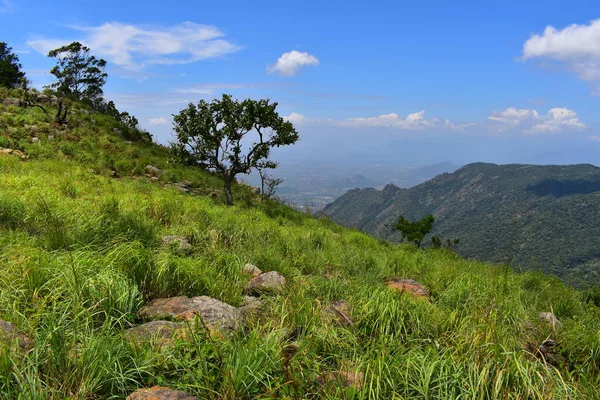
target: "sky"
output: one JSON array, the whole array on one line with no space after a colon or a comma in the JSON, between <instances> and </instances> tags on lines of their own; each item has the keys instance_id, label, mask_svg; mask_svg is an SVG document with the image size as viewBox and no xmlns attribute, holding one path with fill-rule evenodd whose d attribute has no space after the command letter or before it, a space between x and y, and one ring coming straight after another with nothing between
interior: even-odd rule
<instances>
[{"instance_id":1,"label":"sky","mask_svg":"<svg viewBox=\"0 0 600 400\"><path fill-rule=\"evenodd\" d=\"M279 103L278 112L293 122L302 137L298 144L277 154L281 161L327 159L347 164L377 161L418 164L448 160L460 164L475 161L545 163L600 163L600 2L572 0L437 1L226 1L76 1L0 0L0 38L14 48L29 78L37 88L50 83L53 60L46 57L47 51L76 40L92 48L92 53L108 61L105 97L114 101L119 109L134 114L159 143L172 141L172 116L191 102L213 99L226 92L237 98L268 98Z\"/></svg>"}]
</instances>

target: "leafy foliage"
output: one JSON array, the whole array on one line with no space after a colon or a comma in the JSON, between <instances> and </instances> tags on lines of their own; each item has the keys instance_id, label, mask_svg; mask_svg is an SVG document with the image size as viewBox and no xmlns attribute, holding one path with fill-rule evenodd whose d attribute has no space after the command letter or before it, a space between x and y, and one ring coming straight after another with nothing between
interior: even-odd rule
<instances>
[{"instance_id":1,"label":"leafy foliage","mask_svg":"<svg viewBox=\"0 0 600 400\"><path fill-rule=\"evenodd\" d=\"M93 104L95 100L102 97L104 85L108 75L104 71L106 65L106 61L102 59L98 59L94 56L90 54L90 49L78 42L74 42L70 44L53 50L48 53L48 57L56 59L57 65L52 68L51 72L58 81L48 86L57 90L61 95L78 100L86 100Z\"/></svg>"},{"instance_id":2,"label":"leafy foliage","mask_svg":"<svg viewBox=\"0 0 600 400\"><path fill-rule=\"evenodd\" d=\"M11 88L17 88L25 83L25 73L21 70L22 66L17 55L12 52L12 48L8 46L6 42L0 42L0 86Z\"/></svg>"},{"instance_id":3,"label":"leafy foliage","mask_svg":"<svg viewBox=\"0 0 600 400\"><path fill-rule=\"evenodd\" d=\"M220 101L216 99L209 103L201 99L198 105L190 104L174 117L174 128L178 140L173 146L174 153L183 161L217 172L224 180L224 190L228 204L233 204L233 198L230 187L237 174L247 174L261 162L267 160L273 147L285 146L295 143L299 137L291 122L284 120L276 111L278 103L272 103L268 100L254 100L248 99L240 102L225 94ZM247 152L242 148L250 143ZM252 141L249 136L255 137Z\"/></svg>"},{"instance_id":4,"label":"leafy foliage","mask_svg":"<svg viewBox=\"0 0 600 400\"><path fill-rule=\"evenodd\" d=\"M432 230L435 219L430 213L418 221L412 222L408 220L404 217L400 216L395 227L401 234L404 239L415 244L417 247L421 247L424 237Z\"/></svg>"}]
</instances>

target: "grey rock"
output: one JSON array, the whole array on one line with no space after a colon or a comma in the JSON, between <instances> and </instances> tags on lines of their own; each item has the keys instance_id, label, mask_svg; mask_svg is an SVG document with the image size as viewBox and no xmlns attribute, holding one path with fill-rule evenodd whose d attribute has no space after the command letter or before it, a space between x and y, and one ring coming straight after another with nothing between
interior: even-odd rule
<instances>
[{"instance_id":1,"label":"grey rock","mask_svg":"<svg viewBox=\"0 0 600 400\"><path fill-rule=\"evenodd\" d=\"M139 389L127 397L126 400L198 400L197 398L185 392L171 389L166 387L155 386L150 388L145 388Z\"/></svg>"},{"instance_id":2,"label":"grey rock","mask_svg":"<svg viewBox=\"0 0 600 400\"><path fill-rule=\"evenodd\" d=\"M3 345L7 345L16 344L16 349L24 351L33 348L33 343L30 338L23 334L10 322L0 320L0 347Z\"/></svg>"},{"instance_id":3,"label":"grey rock","mask_svg":"<svg viewBox=\"0 0 600 400\"><path fill-rule=\"evenodd\" d=\"M245 296L239 309L243 316L248 317L246 316L252 315L258 312L263 305L263 302L259 298L250 296Z\"/></svg>"},{"instance_id":4,"label":"grey rock","mask_svg":"<svg viewBox=\"0 0 600 400\"><path fill-rule=\"evenodd\" d=\"M31 143L39 143L40 141L40 139L36 137L32 137L31 139Z\"/></svg>"},{"instance_id":5,"label":"grey rock","mask_svg":"<svg viewBox=\"0 0 600 400\"><path fill-rule=\"evenodd\" d=\"M173 340L185 337L185 324L180 322L164 321L153 321L125 330L125 335L138 343L154 341L164 345L168 344Z\"/></svg>"},{"instance_id":6,"label":"grey rock","mask_svg":"<svg viewBox=\"0 0 600 400\"><path fill-rule=\"evenodd\" d=\"M161 241L163 245L174 248L176 251L184 253L192 250L192 246L187 237L181 236L172 236L168 235L161 237Z\"/></svg>"},{"instance_id":7,"label":"grey rock","mask_svg":"<svg viewBox=\"0 0 600 400\"><path fill-rule=\"evenodd\" d=\"M141 308L138 313L138 317L145 320L171 318L177 320L192 320L195 316L199 317L212 333L224 334L239 328L242 322L242 314L240 310L230 305L213 298L206 296L201 296L189 298L185 296L156 299L149 304Z\"/></svg>"},{"instance_id":8,"label":"grey rock","mask_svg":"<svg viewBox=\"0 0 600 400\"><path fill-rule=\"evenodd\" d=\"M24 107L28 104L27 103L25 100L17 98L4 98L2 102L4 104L9 106Z\"/></svg>"},{"instance_id":9,"label":"grey rock","mask_svg":"<svg viewBox=\"0 0 600 400\"><path fill-rule=\"evenodd\" d=\"M246 293L253 295L272 294L277 294L283 292L286 284L286 280L284 276L275 271L264 273L250 280L247 284L245 288Z\"/></svg>"},{"instance_id":10,"label":"grey rock","mask_svg":"<svg viewBox=\"0 0 600 400\"><path fill-rule=\"evenodd\" d=\"M262 274L262 272L259 268L252 264L246 263L242 269L242 273L249 275L253 277L257 277Z\"/></svg>"},{"instance_id":11,"label":"grey rock","mask_svg":"<svg viewBox=\"0 0 600 400\"><path fill-rule=\"evenodd\" d=\"M47 138L49 139L47 140L54 140L55 136L53 134L49 134Z\"/></svg>"},{"instance_id":12,"label":"grey rock","mask_svg":"<svg viewBox=\"0 0 600 400\"><path fill-rule=\"evenodd\" d=\"M252 193L255 194L259 194L261 193L261 189L259 187L251 186Z\"/></svg>"},{"instance_id":13,"label":"grey rock","mask_svg":"<svg viewBox=\"0 0 600 400\"><path fill-rule=\"evenodd\" d=\"M162 175L164 171L156 167L151 165L147 165L145 168L146 173L152 176L156 176L159 177Z\"/></svg>"},{"instance_id":14,"label":"grey rock","mask_svg":"<svg viewBox=\"0 0 600 400\"><path fill-rule=\"evenodd\" d=\"M539 318L549 324L554 328L558 328L562 327L562 323L558 320L554 314L550 312L543 312L539 314Z\"/></svg>"}]
</instances>

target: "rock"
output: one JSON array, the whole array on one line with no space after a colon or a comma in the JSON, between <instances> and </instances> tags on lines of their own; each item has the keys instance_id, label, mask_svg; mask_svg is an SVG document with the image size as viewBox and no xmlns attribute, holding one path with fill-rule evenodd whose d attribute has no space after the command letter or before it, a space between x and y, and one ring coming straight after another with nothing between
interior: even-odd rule
<instances>
[{"instance_id":1,"label":"rock","mask_svg":"<svg viewBox=\"0 0 600 400\"><path fill-rule=\"evenodd\" d=\"M92 113L88 110L86 109L82 109L80 110L79 110L82 114L89 115Z\"/></svg>"},{"instance_id":2,"label":"rock","mask_svg":"<svg viewBox=\"0 0 600 400\"><path fill-rule=\"evenodd\" d=\"M558 328L562 327L562 323L558 320L554 314L550 312L543 312L539 314L539 318L549 324L554 328Z\"/></svg>"},{"instance_id":3,"label":"rock","mask_svg":"<svg viewBox=\"0 0 600 400\"><path fill-rule=\"evenodd\" d=\"M284 290L286 283L286 279L282 275L275 271L264 273L250 280L247 284L245 288L246 293L254 295L269 294L275 294L280 293Z\"/></svg>"},{"instance_id":4,"label":"rock","mask_svg":"<svg viewBox=\"0 0 600 400\"><path fill-rule=\"evenodd\" d=\"M159 178L155 176L154 176L149 179L152 181L159 181Z\"/></svg>"},{"instance_id":5,"label":"rock","mask_svg":"<svg viewBox=\"0 0 600 400\"><path fill-rule=\"evenodd\" d=\"M27 131L34 132L34 133L38 131L38 127L35 125L31 125L25 124L24 127Z\"/></svg>"},{"instance_id":6,"label":"rock","mask_svg":"<svg viewBox=\"0 0 600 400\"><path fill-rule=\"evenodd\" d=\"M262 271L257 267L251 264L247 263L242 269L242 273L249 275L253 277L257 277L262 274Z\"/></svg>"},{"instance_id":7,"label":"rock","mask_svg":"<svg viewBox=\"0 0 600 400\"><path fill-rule=\"evenodd\" d=\"M0 320L0 346L8 344L16 344L16 349L23 351L29 350L33 347L33 343L30 338L21 333L12 323L6 321Z\"/></svg>"},{"instance_id":8,"label":"rock","mask_svg":"<svg viewBox=\"0 0 600 400\"><path fill-rule=\"evenodd\" d=\"M323 311L326 316L331 320L335 320L343 325L352 326L354 325L352 321L349 316L350 314L350 303L346 301L341 300L339 301L335 301L328 304Z\"/></svg>"},{"instance_id":9,"label":"rock","mask_svg":"<svg viewBox=\"0 0 600 400\"><path fill-rule=\"evenodd\" d=\"M198 400L197 398L185 392L171 389L166 387L154 386L155 387L139 389L127 397L126 400Z\"/></svg>"},{"instance_id":10,"label":"rock","mask_svg":"<svg viewBox=\"0 0 600 400\"><path fill-rule=\"evenodd\" d=\"M554 340L550 339L545 339L540 346L531 343L527 343L526 348L527 351L543 362L554 366L559 367L566 364L566 358L556 352L556 348L558 347L558 343Z\"/></svg>"},{"instance_id":11,"label":"rock","mask_svg":"<svg viewBox=\"0 0 600 400\"><path fill-rule=\"evenodd\" d=\"M16 98L4 98L2 102L4 104L9 106L24 107L27 105L27 102L22 99Z\"/></svg>"},{"instance_id":12,"label":"rock","mask_svg":"<svg viewBox=\"0 0 600 400\"><path fill-rule=\"evenodd\" d=\"M155 176L160 177L163 173L163 171L156 167L151 165L147 165L145 168L146 173L152 176Z\"/></svg>"},{"instance_id":13,"label":"rock","mask_svg":"<svg viewBox=\"0 0 600 400\"><path fill-rule=\"evenodd\" d=\"M181 236L172 236L166 235L168 236L162 236L161 241L164 246L173 247L176 251L185 253L192 249L192 246L187 237Z\"/></svg>"},{"instance_id":14,"label":"rock","mask_svg":"<svg viewBox=\"0 0 600 400\"><path fill-rule=\"evenodd\" d=\"M32 137L31 139L31 143L39 143L40 141L40 139L36 137Z\"/></svg>"},{"instance_id":15,"label":"rock","mask_svg":"<svg viewBox=\"0 0 600 400\"><path fill-rule=\"evenodd\" d=\"M25 160L29 157L22 152L18 150L8 149L0 148L0 154L8 155L12 155L20 158L23 160Z\"/></svg>"},{"instance_id":16,"label":"rock","mask_svg":"<svg viewBox=\"0 0 600 400\"><path fill-rule=\"evenodd\" d=\"M415 297L422 298L429 298L429 293L425 286L420 283L415 281L411 279L397 279L388 282L387 284L388 288L402 292L405 292Z\"/></svg>"},{"instance_id":17,"label":"rock","mask_svg":"<svg viewBox=\"0 0 600 400\"><path fill-rule=\"evenodd\" d=\"M239 308L240 312L245 316L248 316L254 314L259 311L263 304L263 303L259 298L250 296L245 296L242 302L242 304Z\"/></svg>"},{"instance_id":18,"label":"rock","mask_svg":"<svg viewBox=\"0 0 600 400\"><path fill-rule=\"evenodd\" d=\"M162 345L167 345L173 340L181 338L185 338L185 324L168 321L162 321L152 321L126 330L125 335L133 339L138 343L154 341L159 343Z\"/></svg>"},{"instance_id":19,"label":"rock","mask_svg":"<svg viewBox=\"0 0 600 400\"><path fill-rule=\"evenodd\" d=\"M242 316L241 311L230 305L210 297L206 296L202 296L189 298L185 296L156 299L149 304L141 308L138 313L139 318L144 319L157 319L172 318L178 320L191 320L197 315L201 318L202 322L213 332L225 333L237 329L241 326Z\"/></svg>"},{"instance_id":20,"label":"rock","mask_svg":"<svg viewBox=\"0 0 600 400\"><path fill-rule=\"evenodd\" d=\"M47 138L49 139L47 140L53 140L55 138L53 134L49 134Z\"/></svg>"},{"instance_id":21,"label":"rock","mask_svg":"<svg viewBox=\"0 0 600 400\"><path fill-rule=\"evenodd\" d=\"M362 389L364 378L364 373L357 371L353 371L342 370L338 371L335 371L322 374L317 377L317 382L322 385L329 385L338 386L343 388L352 387L358 390Z\"/></svg>"},{"instance_id":22,"label":"rock","mask_svg":"<svg viewBox=\"0 0 600 400\"><path fill-rule=\"evenodd\" d=\"M258 187L251 186L251 190L253 194L259 194L261 193L261 189Z\"/></svg>"}]
</instances>

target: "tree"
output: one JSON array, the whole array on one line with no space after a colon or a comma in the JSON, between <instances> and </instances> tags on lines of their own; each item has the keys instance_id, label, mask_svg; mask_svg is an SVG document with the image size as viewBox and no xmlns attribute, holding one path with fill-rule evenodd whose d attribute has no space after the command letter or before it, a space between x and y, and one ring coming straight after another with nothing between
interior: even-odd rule
<instances>
[{"instance_id":1,"label":"tree","mask_svg":"<svg viewBox=\"0 0 600 400\"><path fill-rule=\"evenodd\" d=\"M197 165L216 172L221 176L224 182L224 190L228 205L234 204L231 186L237 174L247 174L260 163L268 160L272 148L292 144L298 140L299 136L291 122L284 120L276 111L277 103L271 103L269 99L256 101L249 99L242 101L233 100L231 96L224 94L221 100L216 99L209 103L202 100L195 106L192 102L178 114L174 116L174 128L178 141L172 145L173 152L179 159L189 164Z\"/></svg>"},{"instance_id":2,"label":"tree","mask_svg":"<svg viewBox=\"0 0 600 400\"><path fill-rule=\"evenodd\" d=\"M267 173L266 170L271 169L275 169L279 164L270 160L258 162L255 168L259 174L261 181L261 199L264 200L265 198L270 199L275 193L277 186L283 182L284 179L276 178Z\"/></svg>"},{"instance_id":3,"label":"tree","mask_svg":"<svg viewBox=\"0 0 600 400\"><path fill-rule=\"evenodd\" d=\"M60 94L79 101L84 100L88 100L93 103L97 99L102 96L103 92L102 88L106 82L108 74L104 72L106 65L106 61L102 59L98 59L94 56L90 54L90 49L78 42L74 42L70 44L53 50L48 53L48 57L55 58L57 63L50 72L56 77L57 81L48 87L53 88Z\"/></svg>"},{"instance_id":4,"label":"tree","mask_svg":"<svg viewBox=\"0 0 600 400\"><path fill-rule=\"evenodd\" d=\"M411 222L402 216L400 216L398 221L396 225L396 229L400 231L402 235L403 239L407 240L414 243L417 247L421 247L422 242L425 236L430 232L432 228L434 223L434 219L433 215L429 214L421 219L420 221Z\"/></svg>"},{"instance_id":5,"label":"tree","mask_svg":"<svg viewBox=\"0 0 600 400\"><path fill-rule=\"evenodd\" d=\"M4 42L0 42L0 86L11 88L16 88L21 86L26 83L25 78L25 73L21 71L22 65L20 64L18 56L13 53L11 48Z\"/></svg>"},{"instance_id":6,"label":"tree","mask_svg":"<svg viewBox=\"0 0 600 400\"><path fill-rule=\"evenodd\" d=\"M460 238L458 238L451 240L452 239L447 239L445 244L444 244L442 239L437 236L432 236L431 239L433 248L440 248L444 247L444 248L452 250L453 249L460 243Z\"/></svg>"}]
</instances>

